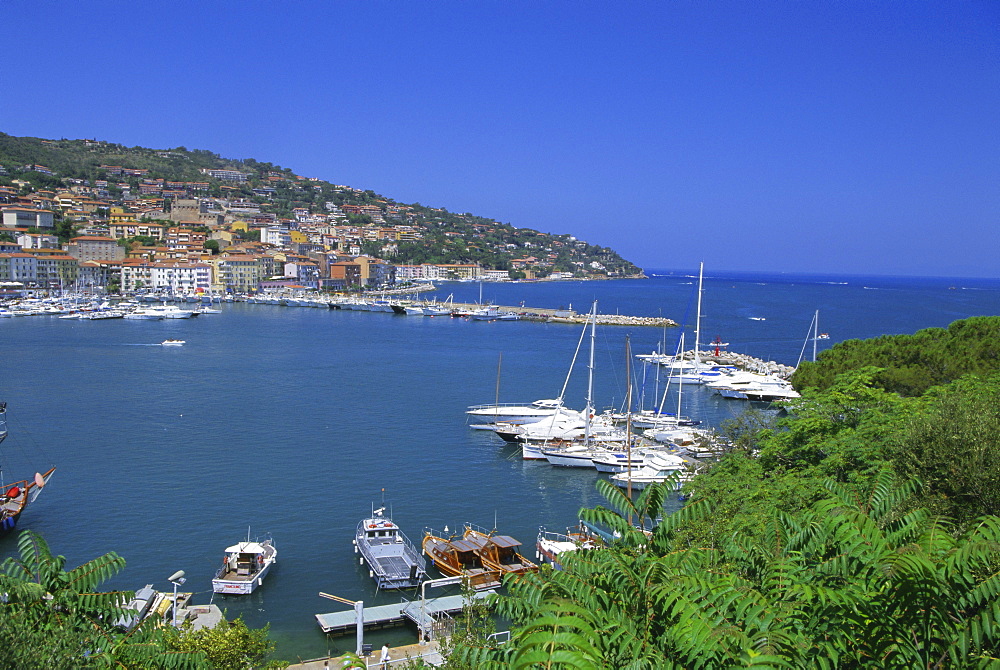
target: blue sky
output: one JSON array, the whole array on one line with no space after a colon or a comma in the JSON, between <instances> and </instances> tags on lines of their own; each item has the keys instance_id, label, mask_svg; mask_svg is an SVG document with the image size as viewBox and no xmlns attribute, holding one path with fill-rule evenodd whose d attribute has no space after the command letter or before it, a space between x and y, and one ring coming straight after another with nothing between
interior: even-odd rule
<instances>
[{"instance_id":1,"label":"blue sky","mask_svg":"<svg viewBox=\"0 0 1000 670\"><path fill-rule=\"evenodd\" d=\"M157 148L183 146L269 161L307 175L373 190L401 201L444 207L610 246L643 267L692 267L702 260L712 269L1000 277L1000 2L496 2L452 1L79 3L6 0L0 8L8 37L0 67L0 132L51 138L89 137Z\"/></svg>"}]
</instances>

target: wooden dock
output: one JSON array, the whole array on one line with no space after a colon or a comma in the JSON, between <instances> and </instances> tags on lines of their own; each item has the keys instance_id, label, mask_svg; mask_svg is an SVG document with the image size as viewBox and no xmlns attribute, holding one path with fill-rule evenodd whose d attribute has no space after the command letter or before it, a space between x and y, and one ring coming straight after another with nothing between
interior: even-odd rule
<instances>
[{"instance_id":1,"label":"wooden dock","mask_svg":"<svg viewBox=\"0 0 1000 670\"><path fill-rule=\"evenodd\" d=\"M466 599L462 594L428 599L422 602L418 600L363 608L364 629L379 628L411 621L422 630L429 629L437 615L444 613L451 614L462 611ZM352 609L337 612L315 615L319 625L324 633L341 634L356 631L356 612ZM473 593L473 597L478 600L496 592L491 590Z\"/></svg>"}]
</instances>

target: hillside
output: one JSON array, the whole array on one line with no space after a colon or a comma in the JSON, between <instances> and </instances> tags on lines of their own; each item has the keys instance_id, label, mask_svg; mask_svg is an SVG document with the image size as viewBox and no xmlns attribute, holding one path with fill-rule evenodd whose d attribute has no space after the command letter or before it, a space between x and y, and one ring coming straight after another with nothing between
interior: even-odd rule
<instances>
[{"instance_id":1,"label":"hillside","mask_svg":"<svg viewBox=\"0 0 1000 670\"><path fill-rule=\"evenodd\" d=\"M569 234L549 234L467 213L456 213L415 203L402 203L372 191L294 174L291 169L254 159L227 159L209 151L181 148L159 149L135 147L95 140L49 140L0 134L0 185L11 185L16 180L29 182L34 189L56 190L72 183L105 184L108 205L140 206L152 202L168 211L173 197L185 197L169 183L205 185L197 197L252 203L277 222L301 220L304 216L329 217L332 222L354 225L405 224L417 231L411 238L388 246L376 239L366 243L364 252L400 264L441 263L477 263L488 269L527 270L539 276L558 271L581 276L619 277L641 275L642 270L610 248L582 241ZM205 174L206 170L232 171L221 177ZM135 195L131 201L122 195Z\"/></svg>"}]
</instances>

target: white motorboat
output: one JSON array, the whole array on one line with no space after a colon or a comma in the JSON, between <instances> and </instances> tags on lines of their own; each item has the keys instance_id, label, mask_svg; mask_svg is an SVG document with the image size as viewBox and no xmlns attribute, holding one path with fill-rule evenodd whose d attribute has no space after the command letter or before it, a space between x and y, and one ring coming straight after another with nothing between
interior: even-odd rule
<instances>
[{"instance_id":1,"label":"white motorboat","mask_svg":"<svg viewBox=\"0 0 1000 670\"><path fill-rule=\"evenodd\" d=\"M249 541L249 533L247 541L230 546L225 551L222 567L218 570L212 581L213 591L220 594L241 595L249 594L259 587L276 562L276 549L271 538L261 541Z\"/></svg>"},{"instance_id":2,"label":"white motorboat","mask_svg":"<svg viewBox=\"0 0 1000 670\"><path fill-rule=\"evenodd\" d=\"M145 310L157 314L161 314L164 319L187 319L192 318L198 315L198 311L194 310L183 310L175 305L162 304L164 305L152 305Z\"/></svg>"},{"instance_id":3,"label":"white motorboat","mask_svg":"<svg viewBox=\"0 0 1000 670\"><path fill-rule=\"evenodd\" d=\"M598 472L611 473L617 473L626 471L630 469L636 470L646 464L648 458L654 454L661 453L666 453L663 447L646 447L644 448L633 448L630 454L622 450L611 451L593 458L594 465Z\"/></svg>"},{"instance_id":4,"label":"white motorboat","mask_svg":"<svg viewBox=\"0 0 1000 670\"><path fill-rule=\"evenodd\" d=\"M565 447L542 447L541 452L549 463L556 466L565 467L595 468L594 458L600 457L610 452L609 449L586 442L573 444Z\"/></svg>"},{"instance_id":5,"label":"white motorboat","mask_svg":"<svg viewBox=\"0 0 1000 670\"><path fill-rule=\"evenodd\" d=\"M509 423L523 424L536 422L553 415L562 407L562 401L558 399L541 399L528 404L508 403L470 406L465 413L471 418L488 422L496 423L500 422Z\"/></svg>"},{"instance_id":6,"label":"white motorboat","mask_svg":"<svg viewBox=\"0 0 1000 670\"><path fill-rule=\"evenodd\" d=\"M362 520L358 525L354 542L356 553L360 551L363 561L369 565L369 575L375 580L378 589L407 589L416 588L427 579L426 562L424 558L393 521L384 515L384 507L372 511L371 517Z\"/></svg>"},{"instance_id":7,"label":"white motorboat","mask_svg":"<svg viewBox=\"0 0 1000 670\"><path fill-rule=\"evenodd\" d=\"M181 346L187 343L183 340L173 339L167 339L160 343L162 347L163 346Z\"/></svg>"},{"instance_id":8,"label":"white motorboat","mask_svg":"<svg viewBox=\"0 0 1000 670\"><path fill-rule=\"evenodd\" d=\"M128 320L161 320L165 317L162 313L154 312L147 309L138 309L124 314L124 318Z\"/></svg>"},{"instance_id":9,"label":"white motorboat","mask_svg":"<svg viewBox=\"0 0 1000 670\"><path fill-rule=\"evenodd\" d=\"M673 454L659 453L650 456L642 467L636 470L622 472L611 476L610 480L619 487L625 488L630 486L634 490L641 490L653 483L663 483L669 478L675 478L675 490L679 489L682 484L692 478L687 462L682 458Z\"/></svg>"},{"instance_id":10,"label":"white motorboat","mask_svg":"<svg viewBox=\"0 0 1000 670\"><path fill-rule=\"evenodd\" d=\"M602 543L591 535L587 533L583 529L575 530L568 529L566 533L557 533L540 528L536 543L536 557L540 563L548 563L556 570L563 570L562 559L567 553L599 547Z\"/></svg>"}]
</instances>

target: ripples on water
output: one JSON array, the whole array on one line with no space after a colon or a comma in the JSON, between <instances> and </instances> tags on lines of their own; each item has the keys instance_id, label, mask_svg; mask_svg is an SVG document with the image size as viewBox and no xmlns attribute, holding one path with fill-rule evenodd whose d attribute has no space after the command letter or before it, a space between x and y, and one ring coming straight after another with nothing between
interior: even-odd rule
<instances>
[{"instance_id":1,"label":"ripples on water","mask_svg":"<svg viewBox=\"0 0 1000 670\"><path fill-rule=\"evenodd\" d=\"M53 463L59 467L52 484L22 518L22 527L38 530L71 567L112 549L127 558L127 569L108 586L170 588L165 576L184 568L198 603L210 600L210 580L225 547L248 533L274 535L280 563L257 594L215 601L256 627L270 621L283 658L309 658L354 647L352 637L324 639L312 615L340 608L317 595L320 590L369 603L396 602L398 593L377 594L350 545L356 524L380 499L383 487L394 518L416 543L425 527L458 529L464 521L498 528L521 539L529 556L539 524L558 530L574 523L578 508L602 502L592 486L597 474L524 461L495 437L465 429L465 406L494 400L498 356L502 351L501 401L518 401L557 396L578 338L580 327L554 324L467 322L463 320L238 304L193 320L73 322L44 317L0 320L5 356L0 398L9 402L10 437L4 447L4 474L10 481ZM794 365L814 311L820 309L820 329L832 336L821 348L847 338L908 332L998 310L998 283L985 281L727 275L705 279L702 341L720 336L736 350ZM596 297L601 312L669 317L694 324L691 276L664 274L646 281L483 285L484 298L501 304L575 308L582 313ZM630 332L634 353L657 349L665 332L647 328L598 328L595 393L599 408L620 403L624 395L624 335ZM717 424L742 409L740 405L685 388L685 412ZM478 299L478 284L444 284L438 297L454 292L457 301ZM566 400L582 407L587 377L582 365L573 377ZM368 635L375 644L413 641L406 627ZM170 336L187 340L183 348L149 346ZM0 540L1 555L16 551L15 537ZM672 350L678 330L666 331L667 347Z\"/></svg>"}]
</instances>

